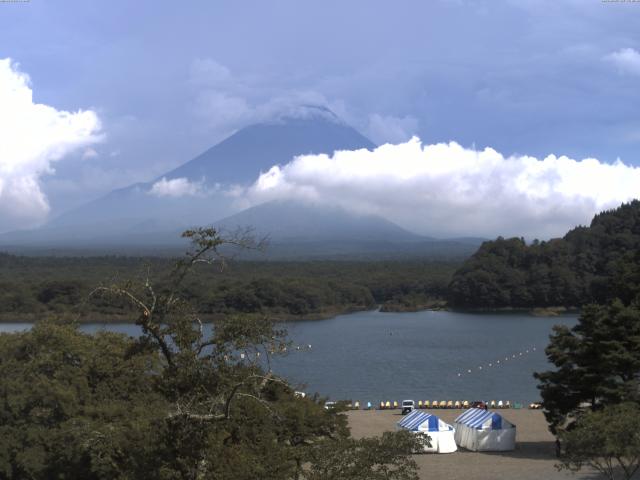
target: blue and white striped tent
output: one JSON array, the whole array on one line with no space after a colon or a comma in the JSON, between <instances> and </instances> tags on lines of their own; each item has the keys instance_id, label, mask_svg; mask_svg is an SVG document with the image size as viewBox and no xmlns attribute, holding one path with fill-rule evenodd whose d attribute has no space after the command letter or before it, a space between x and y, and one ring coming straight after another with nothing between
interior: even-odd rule
<instances>
[{"instance_id":1,"label":"blue and white striped tent","mask_svg":"<svg viewBox=\"0 0 640 480\"><path fill-rule=\"evenodd\" d=\"M446 453L450 453L457 450L454 437L454 428L450 425L444 422L435 415L417 410L414 410L397 423L398 428L409 430L417 434L425 434L429 436L431 446L423 448L425 452Z\"/></svg>"},{"instance_id":2,"label":"blue and white striped tent","mask_svg":"<svg viewBox=\"0 0 640 480\"><path fill-rule=\"evenodd\" d=\"M516 427L502 417L499 413L476 408L466 411L455 419L455 440L458 445L467 449L475 451L498 451L513 450L515 447L516 433Z\"/></svg>"}]
</instances>

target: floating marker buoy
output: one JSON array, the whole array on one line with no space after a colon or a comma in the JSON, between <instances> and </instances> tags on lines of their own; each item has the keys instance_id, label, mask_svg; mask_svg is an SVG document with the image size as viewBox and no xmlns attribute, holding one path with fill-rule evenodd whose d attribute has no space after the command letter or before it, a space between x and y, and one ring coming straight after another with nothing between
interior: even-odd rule
<instances>
[{"instance_id":1,"label":"floating marker buoy","mask_svg":"<svg viewBox=\"0 0 640 480\"><path fill-rule=\"evenodd\" d=\"M492 367L492 363L489 363L489 367Z\"/></svg>"},{"instance_id":2,"label":"floating marker buoy","mask_svg":"<svg viewBox=\"0 0 640 480\"><path fill-rule=\"evenodd\" d=\"M458 373L457 376L460 377L461 375L461 373Z\"/></svg>"},{"instance_id":3,"label":"floating marker buoy","mask_svg":"<svg viewBox=\"0 0 640 480\"><path fill-rule=\"evenodd\" d=\"M481 370L482 370L482 366L479 366L478 369Z\"/></svg>"},{"instance_id":4,"label":"floating marker buoy","mask_svg":"<svg viewBox=\"0 0 640 480\"><path fill-rule=\"evenodd\" d=\"M472 370L468 369L468 373L471 373L471 371Z\"/></svg>"},{"instance_id":5,"label":"floating marker buoy","mask_svg":"<svg viewBox=\"0 0 640 480\"><path fill-rule=\"evenodd\" d=\"M500 362L500 360L499 360L495 363L499 364Z\"/></svg>"}]
</instances>

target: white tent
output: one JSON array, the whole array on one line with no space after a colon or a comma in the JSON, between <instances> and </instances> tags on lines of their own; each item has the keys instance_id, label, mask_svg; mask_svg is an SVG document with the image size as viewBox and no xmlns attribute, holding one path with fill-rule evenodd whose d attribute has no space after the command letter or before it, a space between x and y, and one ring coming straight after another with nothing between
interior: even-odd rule
<instances>
[{"instance_id":1,"label":"white tent","mask_svg":"<svg viewBox=\"0 0 640 480\"><path fill-rule=\"evenodd\" d=\"M430 439L431 447L424 446L424 452L439 453L451 453L456 451L457 449L454 437L454 430L452 426L444 422L434 415L416 410L414 410L396 424L399 428L408 430L418 434L427 434Z\"/></svg>"},{"instance_id":2,"label":"white tent","mask_svg":"<svg viewBox=\"0 0 640 480\"><path fill-rule=\"evenodd\" d=\"M458 445L472 451L501 451L512 450L515 448L516 436L516 426L505 420L499 413L474 408L467 411L455 419L455 440Z\"/></svg>"}]
</instances>

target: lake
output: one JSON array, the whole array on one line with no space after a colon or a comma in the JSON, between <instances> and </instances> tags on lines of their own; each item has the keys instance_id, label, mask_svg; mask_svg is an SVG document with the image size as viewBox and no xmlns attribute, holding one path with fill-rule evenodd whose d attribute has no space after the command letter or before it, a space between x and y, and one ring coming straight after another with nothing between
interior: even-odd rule
<instances>
[{"instance_id":1,"label":"lake","mask_svg":"<svg viewBox=\"0 0 640 480\"><path fill-rule=\"evenodd\" d=\"M536 317L523 313L468 313L437 311L402 313L386 313L370 311L338 316L331 319L286 323L293 344L301 347L299 351L294 348L287 356L273 360L274 370L308 393L317 392L332 399L349 399L377 403L411 398L417 400L508 400L527 404L540 399L532 373L550 368L543 352L554 324L574 325L578 315L565 315L558 317ZM85 324L82 329L89 332L106 329L137 336L141 330L133 324ZM12 331L30 328L29 323L0 324L0 331Z\"/></svg>"}]
</instances>

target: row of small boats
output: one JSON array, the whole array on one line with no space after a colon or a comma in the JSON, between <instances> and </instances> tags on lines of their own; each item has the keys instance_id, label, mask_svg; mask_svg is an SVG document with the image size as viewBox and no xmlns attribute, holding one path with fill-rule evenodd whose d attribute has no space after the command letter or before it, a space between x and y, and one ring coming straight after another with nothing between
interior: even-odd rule
<instances>
[{"instance_id":1,"label":"row of small boats","mask_svg":"<svg viewBox=\"0 0 640 480\"><path fill-rule=\"evenodd\" d=\"M420 399L414 407L418 409L457 409L480 408L488 407L493 409L512 408L522 408L521 404L515 403L512 405L510 401L497 401L493 400L487 403L478 401L474 402L470 402L466 400L462 401L442 400L441 401L435 400L431 402L427 400L423 401ZM397 401L380 402L379 409L383 410L388 409L400 409L401 407Z\"/></svg>"},{"instance_id":2,"label":"row of small boats","mask_svg":"<svg viewBox=\"0 0 640 480\"><path fill-rule=\"evenodd\" d=\"M444 400L438 401L419 400L415 406L418 409L459 409L480 408L503 409L508 409L512 408L519 409L523 408L523 405L517 402L503 401L501 400L497 401L493 400L489 402L477 402ZM380 401L378 408L380 410L387 410L402 409L402 405L397 401ZM347 407L354 410L360 410L361 406L359 400L353 403L349 403ZM537 401L528 405L528 409L541 409L542 405ZM367 402L362 408L366 410L371 410L375 408L371 402Z\"/></svg>"}]
</instances>

